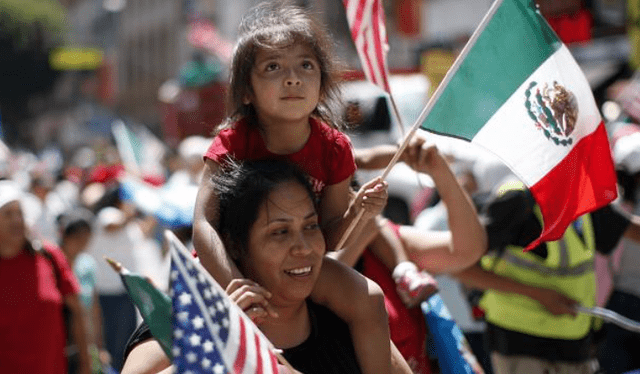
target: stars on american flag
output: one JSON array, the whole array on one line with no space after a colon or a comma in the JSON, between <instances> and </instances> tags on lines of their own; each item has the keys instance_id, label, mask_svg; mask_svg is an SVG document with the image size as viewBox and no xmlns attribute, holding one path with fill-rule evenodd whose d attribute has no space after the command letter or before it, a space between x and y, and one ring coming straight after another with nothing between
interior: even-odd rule
<instances>
[{"instance_id":1,"label":"stars on american flag","mask_svg":"<svg viewBox=\"0 0 640 374\"><path fill-rule=\"evenodd\" d=\"M175 368L179 374L196 373L232 374L239 373L254 373L277 374L276 357L269 349L271 345L251 321L227 296L223 289L209 276L204 274L205 270L195 262L188 251L172 240L172 260L170 276L171 280L173 342L172 351Z\"/></svg>"}]
</instances>

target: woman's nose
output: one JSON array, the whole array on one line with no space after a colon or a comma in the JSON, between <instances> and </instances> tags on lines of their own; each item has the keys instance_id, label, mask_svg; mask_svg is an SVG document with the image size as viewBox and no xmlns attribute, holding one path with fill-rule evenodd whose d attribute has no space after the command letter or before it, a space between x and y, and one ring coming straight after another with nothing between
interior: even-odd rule
<instances>
[{"instance_id":1,"label":"woman's nose","mask_svg":"<svg viewBox=\"0 0 640 374\"><path fill-rule=\"evenodd\" d=\"M312 248L309 242L305 237L303 233L297 234L295 240L292 246L292 254L299 255L305 255L311 252Z\"/></svg>"}]
</instances>

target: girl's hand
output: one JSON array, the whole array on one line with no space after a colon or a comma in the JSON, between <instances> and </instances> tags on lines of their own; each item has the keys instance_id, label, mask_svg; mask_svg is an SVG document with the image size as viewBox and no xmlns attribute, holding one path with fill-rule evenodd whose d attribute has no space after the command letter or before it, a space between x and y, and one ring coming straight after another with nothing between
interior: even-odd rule
<instances>
[{"instance_id":1,"label":"girl's hand","mask_svg":"<svg viewBox=\"0 0 640 374\"><path fill-rule=\"evenodd\" d=\"M382 181L379 176L363 185L358 192L352 204L353 204L356 214L362 209L364 209L363 219L369 219L374 217L381 213L386 205L388 197L388 185L386 181Z\"/></svg>"},{"instance_id":2,"label":"girl's hand","mask_svg":"<svg viewBox=\"0 0 640 374\"><path fill-rule=\"evenodd\" d=\"M229 296L247 315L257 326L263 323L268 317L277 318L278 314L269 303L268 300L272 296L270 292L250 279L233 279L226 288L226 291Z\"/></svg>"}]
</instances>

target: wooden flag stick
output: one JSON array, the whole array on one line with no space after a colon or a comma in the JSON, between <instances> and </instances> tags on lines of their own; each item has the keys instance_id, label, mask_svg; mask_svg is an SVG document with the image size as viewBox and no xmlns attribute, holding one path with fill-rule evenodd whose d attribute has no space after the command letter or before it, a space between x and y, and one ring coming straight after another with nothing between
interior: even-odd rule
<instances>
[{"instance_id":1,"label":"wooden flag stick","mask_svg":"<svg viewBox=\"0 0 640 374\"><path fill-rule=\"evenodd\" d=\"M103 256L104 260L118 273L122 273L124 268L121 264L122 263L117 262L114 260L105 256Z\"/></svg>"},{"instance_id":2,"label":"wooden flag stick","mask_svg":"<svg viewBox=\"0 0 640 374\"><path fill-rule=\"evenodd\" d=\"M389 95L393 111L397 119L401 134L401 138L405 136L405 129L404 124L397 105L393 96L391 92L389 92Z\"/></svg>"},{"instance_id":3,"label":"wooden flag stick","mask_svg":"<svg viewBox=\"0 0 640 374\"><path fill-rule=\"evenodd\" d=\"M385 180L391 169L395 165L406 148L409 142L419 127L424 121L461 65L465 58L500 6L504 0L495 0L486 14L462 50L429 100L410 130L405 136L398 150L382 174L381 179ZM359 213L349 226L344 233L335 249L338 250L342 248L358 223L364 214L364 210L361 209Z\"/></svg>"}]
</instances>

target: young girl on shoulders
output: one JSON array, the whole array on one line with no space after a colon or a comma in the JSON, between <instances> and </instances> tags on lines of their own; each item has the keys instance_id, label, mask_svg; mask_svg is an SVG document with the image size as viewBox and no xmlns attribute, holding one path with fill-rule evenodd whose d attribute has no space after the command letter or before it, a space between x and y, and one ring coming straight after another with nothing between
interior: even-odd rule
<instances>
[{"instance_id":1,"label":"young girl on shoulders","mask_svg":"<svg viewBox=\"0 0 640 374\"><path fill-rule=\"evenodd\" d=\"M233 279L243 277L226 253L214 226L217 221L218 199L211 181L211 176L225 171L225 165L232 159L240 161L272 158L290 160L307 173L319 199L319 213L328 248L334 248L352 221L364 210L364 214L350 237L354 239L370 219L381 212L387 200L387 185L378 179L367 182L353 197L349 186L356 167L349 139L337 129L330 104L338 94L335 65L331 51L331 43L325 30L301 8L281 3L263 3L249 11L242 20L232 62L230 85L228 94L231 114L222 125L204 157L206 166L197 197L194 219L194 245L202 263L224 288ZM325 256L319 278L311 296L314 301L329 308L348 324L360 365L365 373L386 373L403 371L407 365L390 358L390 352L398 353L390 343L386 319L383 296L379 287L350 268ZM288 268L284 266L281 272L288 277L303 277L310 272L307 268ZM263 318L277 318L265 297Z\"/></svg>"}]
</instances>

